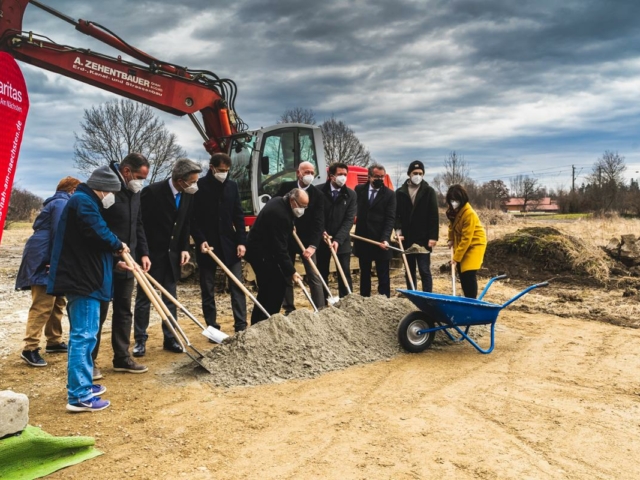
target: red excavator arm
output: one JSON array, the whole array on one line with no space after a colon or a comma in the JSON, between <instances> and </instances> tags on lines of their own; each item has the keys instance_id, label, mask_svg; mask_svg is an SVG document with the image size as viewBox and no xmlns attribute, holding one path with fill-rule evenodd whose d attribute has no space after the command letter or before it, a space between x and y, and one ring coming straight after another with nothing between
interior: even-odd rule
<instances>
[{"instance_id":1,"label":"red excavator arm","mask_svg":"<svg viewBox=\"0 0 640 480\"><path fill-rule=\"evenodd\" d=\"M161 61L131 46L109 30L93 22L81 19L77 21L34 0L0 0L0 50L7 52L19 60L140 102L179 116L188 115L205 140L204 145L209 153L226 152L234 136L247 128L234 111L236 87L232 80L220 78L212 72L201 70L191 70ZM48 38L22 30L22 19L28 2L75 26L80 32L93 37L144 63L140 65L124 60L119 56L115 58L85 49L56 44ZM194 114L199 111L203 117L203 127Z\"/></svg>"}]
</instances>

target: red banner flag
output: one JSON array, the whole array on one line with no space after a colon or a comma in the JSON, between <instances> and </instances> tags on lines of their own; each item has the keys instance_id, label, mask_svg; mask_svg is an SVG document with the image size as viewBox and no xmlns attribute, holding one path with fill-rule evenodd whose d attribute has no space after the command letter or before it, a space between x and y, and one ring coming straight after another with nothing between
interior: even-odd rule
<instances>
[{"instance_id":1,"label":"red banner flag","mask_svg":"<svg viewBox=\"0 0 640 480\"><path fill-rule=\"evenodd\" d=\"M29 106L29 101L25 82L22 73L13 57L4 52L0 52L0 241L1 241L7 214L20 147Z\"/></svg>"}]
</instances>

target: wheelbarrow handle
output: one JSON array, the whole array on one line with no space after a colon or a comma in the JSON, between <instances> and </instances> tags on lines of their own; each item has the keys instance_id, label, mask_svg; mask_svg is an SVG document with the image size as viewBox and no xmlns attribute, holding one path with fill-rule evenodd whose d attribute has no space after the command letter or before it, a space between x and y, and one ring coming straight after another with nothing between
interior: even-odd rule
<instances>
[{"instance_id":1,"label":"wheelbarrow handle","mask_svg":"<svg viewBox=\"0 0 640 480\"><path fill-rule=\"evenodd\" d=\"M541 287L545 287L549 285L549 281L546 281L541 283L533 285L527 288L506 302L501 306L501 308L505 308L506 307L530 291L537 288Z\"/></svg>"},{"instance_id":2,"label":"wheelbarrow handle","mask_svg":"<svg viewBox=\"0 0 640 480\"><path fill-rule=\"evenodd\" d=\"M508 275L504 274L497 276L490 279L490 280L485 287L478 298L478 300L482 300L482 299L488 290L492 283L496 280L505 279L503 278L508 278Z\"/></svg>"}]
</instances>

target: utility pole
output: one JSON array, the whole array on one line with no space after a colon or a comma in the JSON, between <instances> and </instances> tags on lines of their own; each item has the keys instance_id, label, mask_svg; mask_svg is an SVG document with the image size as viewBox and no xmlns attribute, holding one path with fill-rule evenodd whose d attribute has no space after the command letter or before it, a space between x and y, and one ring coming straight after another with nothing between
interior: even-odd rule
<instances>
[{"instance_id":1,"label":"utility pole","mask_svg":"<svg viewBox=\"0 0 640 480\"><path fill-rule=\"evenodd\" d=\"M572 186L571 191L574 192L575 192L575 167L576 166L572 165Z\"/></svg>"}]
</instances>

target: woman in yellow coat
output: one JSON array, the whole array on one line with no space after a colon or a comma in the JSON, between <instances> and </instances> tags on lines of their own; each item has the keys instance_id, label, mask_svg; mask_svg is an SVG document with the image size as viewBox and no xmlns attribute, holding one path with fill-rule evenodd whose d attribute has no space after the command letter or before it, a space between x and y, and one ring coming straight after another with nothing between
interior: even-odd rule
<instances>
[{"instance_id":1,"label":"woman in yellow coat","mask_svg":"<svg viewBox=\"0 0 640 480\"><path fill-rule=\"evenodd\" d=\"M460 185L454 185L449 188L446 197L448 207L446 214L449 220L448 241L449 248L453 248L452 263L457 267L464 296L470 298L476 298L478 291L476 272L481 268L487 243L485 231L478 216L469 203L468 195L465 189Z\"/></svg>"}]
</instances>

